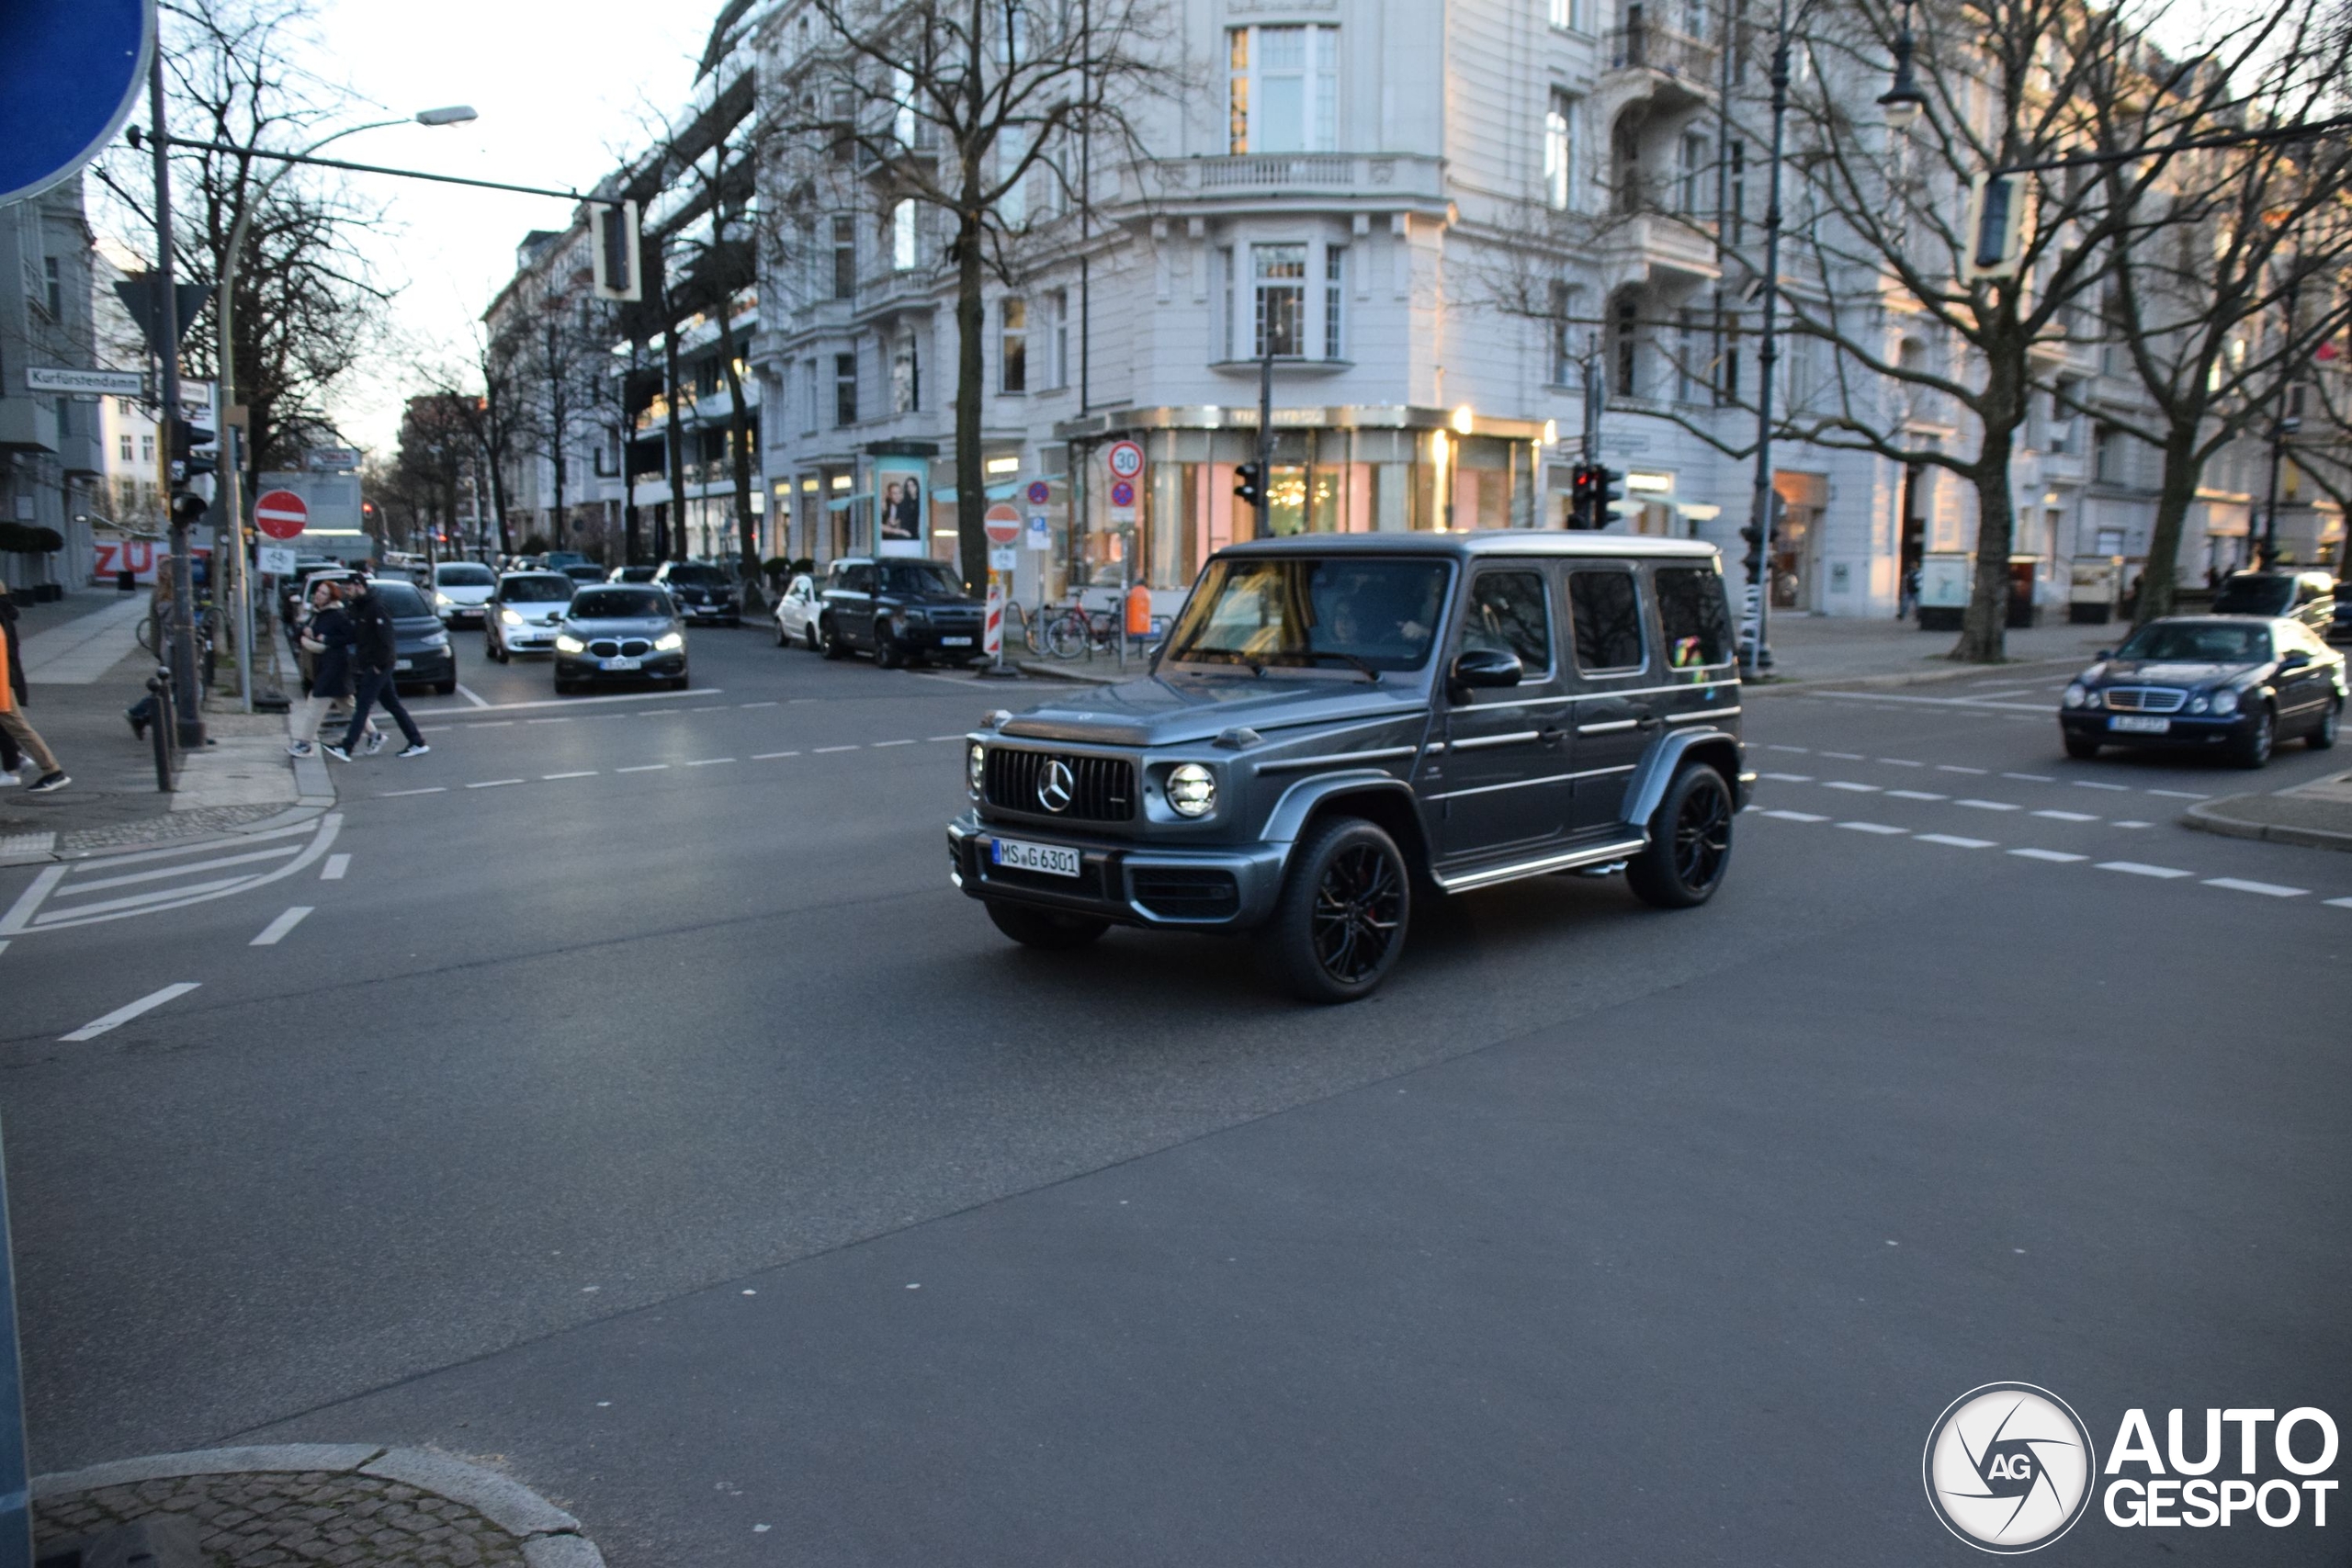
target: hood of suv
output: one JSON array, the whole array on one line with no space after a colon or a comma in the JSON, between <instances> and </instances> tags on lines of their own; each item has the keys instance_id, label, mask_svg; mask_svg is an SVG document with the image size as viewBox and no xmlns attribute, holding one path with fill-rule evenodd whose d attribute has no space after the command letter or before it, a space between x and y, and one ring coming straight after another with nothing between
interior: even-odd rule
<instances>
[{"instance_id":1,"label":"hood of suv","mask_svg":"<svg viewBox=\"0 0 2352 1568\"><path fill-rule=\"evenodd\" d=\"M1077 694L1066 701L1040 705L1004 723L1001 732L1008 737L1141 746L1194 743L1213 739L1227 728L1244 727L1264 731L1419 712L1428 705L1424 693L1394 674L1381 686L1344 676L1311 675L1286 676L1271 671L1263 677L1183 674L1148 677Z\"/></svg>"}]
</instances>

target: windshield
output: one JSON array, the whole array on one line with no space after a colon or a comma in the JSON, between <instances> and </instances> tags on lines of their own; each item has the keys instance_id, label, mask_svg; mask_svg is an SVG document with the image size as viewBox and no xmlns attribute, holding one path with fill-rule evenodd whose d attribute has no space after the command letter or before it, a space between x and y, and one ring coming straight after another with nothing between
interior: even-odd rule
<instances>
[{"instance_id":1,"label":"windshield","mask_svg":"<svg viewBox=\"0 0 2352 1568\"><path fill-rule=\"evenodd\" d=\"M617 570L612 581L629 583L651 582L658 569L645 567L625 567Z\"/></svg>"},{"instance_id":2,"label":"windshield","mask_svg":"<svg viewBox=\"0 0 2352 1568\"><path fill-rule=\"evenodd\" d=\"M576 619L645 618L668 618L673 613L667 594L650 589L598 588L582 590L571 603L571 615Z\"/></svg>"},{"instance_id":3,"label":"windshield","mask_svg":"<svg viewBox=\"0 0 2352 1568\"><path fill-rule=\"evenodd\" d=\"M726 579L717 569L704 565L678 565L671 568L666 581L673 583L703 587L724 585Z\"/></svg>"},{"instance_id":4,"label":"windshield","mask_svg":"<svg viewBox=\"0 0 2352 1568\"><path fill-rule=\"evenodd\" d=\"M486 567L469 563L449 563L435 568L435 580L439 586L492 587L496 579Z\"/></svg>"},{"instance_id":5,"label":"windshield","mask_svg":"<svg viewBox=\"0 0 2352 1568\"><path fill-rule=\"evenodd\" d=\"M881 563L882 591L892 593L944 596L962 596L961 583L946 569L935 562L913 560L894 560Z\"/></svg>"},{"instance_id":6,"label":"windshield","mask_svg":"<svg viewBox=\"0 0 2352 1568\"><path fill-rule=\"evenodd\" d=\"M509 603L564 603L571 597L576 585L568 576L511 576L502 584L501 596Z\"/></svg>"},{"instance_id":7,"label":"windshield","mask_svg":"<svg viewBox=\"0 0 2352 1568\"><path fill-rule=\"evenodd\" d=\"M2230 663L2265 660L2270 657L2270 637L2267 627L2207 622L2150 624L2133 635L2118 651L2118 658L2132 660Z\"/></svg>"},{"instance_id":8,"label":"windshield","mask_svg":"<svg viewBox=\"0 0 2352 1568\"><path fill-rule=\"evenodd\" d=\"M416 588L407 583L379 579L374 589L375 594L387 613L396 618L429 617L434 615Z\"/></svg>"},{"instance_id":9,"label":"windshield","mask_svg":"<svg viewBox=\"0 0 2352 1568\"><path fill-rule=\"evenodd\" d=\"M1419 669L1429 660L1451 570L1445 562L1398 558L1283 558L1216 561L1189 600L1167 644L1171 660L1236 663L1267 667L1357 663L1376 671Z\"/></svg>"},{"instance_id":10,"label":"windshield","mask_svg":"<svg viewBox=\"0 0 2352 1568\"><path fill-rule=\"evenodd\" d=\"M2216 594L2212 606L2215 614L2282 615L2291 604L2294 585L2292 580L2285 577L2242 577L2226 581Z\"/></svg>"}]
</instances>

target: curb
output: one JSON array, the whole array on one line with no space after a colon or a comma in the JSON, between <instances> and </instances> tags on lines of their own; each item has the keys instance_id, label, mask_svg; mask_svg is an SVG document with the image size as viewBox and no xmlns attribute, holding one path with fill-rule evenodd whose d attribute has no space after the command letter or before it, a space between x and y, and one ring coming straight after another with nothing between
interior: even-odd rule
<instances>
[{"instance_id":1,"label":"curb","mask_svg":"<svg viewBox=\"0 0 2352 1568\"><path fill-rule=\"evenodd\" d=\"M518 1540L529 1568L605 1568L601 1551L582 1535L577 1519L510 1478L457 1458L432 1450L368 1445L288 1444L198 1450L111 1461L80 1470L33 1477L28 1495L37 1501L109 1487L206 1475L296 1472L361 1473L414 1487L472 1509Z\"/></svg>"},{"instance_id":2,"label":"curb","mask_svg":"<svg viewBox=\"0 0 2352 1568\"><path fill-rule=\"evenodd\" d=\"M1838 677L1813 677L1742 682L1743 697L1801 693L1829 688L1894 687L1935 683L2007 671L2022 672L2052 668L2078 668L2088 660L2072 658L2009 661L1999 664L1955 664L1948 669Z\"/></svg>"},{"instance_id":3,"label":"curb","mask_svg":"<svg viewBox=\"0 0 2352 1568\"><path fill-rule=\"evenodd\" d=\"M2227 815L2222 810L2234 800L2257 797L2236 796L2190 807L2179 820L2184 827L2221 836L2273 842L2291 846L2352 852L2352 833L2250 821Z\"/></svg>"},{"instance_id":4,"label":"curb","mask_svg":"<svg viewBox=\"0 0 2352 1568\"><path fill-rule=\"evenodd\" d=\"M1019 660L1014 666L1024 674L1055 681L1100 685L1115 684L1136 677L1140 671L1125 674L1101 674L1071 665L1052 664L1034 660Z\"/></svg>"},{"instance_id":5,"label":"curb","mask_svg":"<svg viewBox=\"0 0 2352 1568\"><path fill-rule=\"evenodd\" d=\"M183 847L205 842L209 838L220 840L295 826L314 820L334 807L338 798L325 760L314 751L310 758L287 757L294 773L298 794L294 804L265 818L206 833L176 835L106 846L100 849L62 852L52 849L37 852L0 855L0 868L75 862L170 847Z\"/></svg>"}]
</instances>

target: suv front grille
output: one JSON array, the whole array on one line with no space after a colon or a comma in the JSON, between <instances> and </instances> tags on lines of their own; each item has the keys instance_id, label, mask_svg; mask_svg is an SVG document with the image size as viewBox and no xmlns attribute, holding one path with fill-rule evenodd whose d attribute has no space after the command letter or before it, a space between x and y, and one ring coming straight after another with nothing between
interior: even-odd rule
<instances>
[{"instance_id":1,"label":"suv front grille","mask_svg":"<svg viewBox=\"0 0 2352 1568\"><path fill-rule=\"evenodd\" d=\"M2179 712L2186 703L2187 693L2180 689L2124 687L2110 689L2105 694L2106 705L2116 711L2167 714Z\"/></svg>"},{"instance_id":2,"label":"suv front grille","mask_svg":"<svg viewBox=\"0 0 2352 1568\"><path fill-rule=\"evenodd\" d=\"M984 792L989 804L1007 809L1077 820L1127 821L1135 816L1134 763L1126 759L1025 750L991 746L987 754ZM1070 802L1065 809L1055 812L1040 799L1039 787L1051 762L1067 764L1071 775Z\"/></svg>"}]
</instances>

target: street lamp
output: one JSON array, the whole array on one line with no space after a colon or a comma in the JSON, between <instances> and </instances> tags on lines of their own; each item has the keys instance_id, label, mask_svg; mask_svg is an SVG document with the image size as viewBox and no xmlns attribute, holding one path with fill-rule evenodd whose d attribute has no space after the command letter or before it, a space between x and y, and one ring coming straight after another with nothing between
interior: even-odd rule
<instances>
[{"instance_id":1,"label":"street lamp","mask_svg":"<svg viewBox=\"0 0 2352 1568\"><path fill-rule=\"evenodd\" d=\"M238 655L242 706L253 712L252 662L253 609L242 519L242 461L227 426L227 413L234 405L235 368L233 355L234 289L254 209L266 199L278 180L298 165L288 161L263 181L250 197L241 197L220 263L216 310L220 434L225 458L219 468L220 514L235 547L227 553L236 575L239 621ZM470 122L479 117L470 106L457 105L425 109L413 116L413 123L434 127ZM297 156L307 157L340 139L367 130L410 123L409 119L386 119L344 128L313 142ZM177 417L177 410L170 410L166 417Z\"/></svg>"},{"instance_id":2,"label":"street lamp","mask_svg":"<svg viewBox=\"0 0 2352 1568\"><path fill-rule=\"evenodd\" d=\"M1791 33L1813 0L1779 0L1770 75L1771 130L1769 160L1765 257L1762 270L1758 360L1758 434L1750 521L1742 532L1749 546L1747 562L1755 604L1754 635L1740 646L1743 674L1752 678L1770 671L1773 662L1768 642L1772 543L1780 509L1772 488L1772 428L1780 277L1780 243L1783 222L1781 183L1785 156L1785 124L1791 78ZM1913 76L1909 0L1905 0L1903 23L1895 41L1894 83L1879 99L1891 128L1898 131L1917 120L1926 104Z\"/></svg>"}]
</instances>

